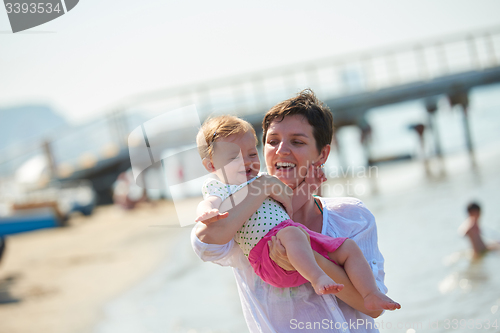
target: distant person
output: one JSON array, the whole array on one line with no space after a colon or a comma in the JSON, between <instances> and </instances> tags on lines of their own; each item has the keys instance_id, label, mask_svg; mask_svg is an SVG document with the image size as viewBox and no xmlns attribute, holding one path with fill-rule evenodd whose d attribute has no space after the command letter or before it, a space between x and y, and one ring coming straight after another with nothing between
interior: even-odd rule
<instances>
[{"instance_id":1,"label":"distant person","mask_svg":"<svg viewBox=\"0 0 500 333\"><path fill-rule=\"evenodd\" d=\"M136 185L134 181L133 175L131 169L129 169L118 176L114 184L113 198L114 203L126 210L133 209L138 203L146 200L146 193L144 189Z\"/></svg>"},{"instance_id":2,"label":"distant person","mask_svg":"<svg viewBox=\"0 0 500 333\"><path fill-rule=\"evenodd\" d=\"M481 209L478 203L472 202L467 207L468 218L463 222L459 229L460 234L469 238L472 246L474 257L478 257L484 254L489 250L498 249L494 246L486 246L481 236L481 230L479 226L479 220L481 213Z\"/></svg>"}]
</instances>

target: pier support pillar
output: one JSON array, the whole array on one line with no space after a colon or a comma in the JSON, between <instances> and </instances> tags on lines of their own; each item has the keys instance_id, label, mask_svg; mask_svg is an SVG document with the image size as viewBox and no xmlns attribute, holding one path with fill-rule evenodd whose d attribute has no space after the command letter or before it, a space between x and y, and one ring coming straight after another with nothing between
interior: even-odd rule
<instances>
[{"instance_id":1,"label":"pier support pillar","mask_svg":"<svg viewBox=\"0 0 500 333\"><path fill-rule=\"evenodd\" d=\"M360 127L361 133L360 140L362 145L366 161L365 165L366 171L365 169L366 174L370 175L371 173L369 171L372 166L374 166L371 151L372 131L372 127L364 116L362 120L358 124L359 129ZM373 195L379 192L378 186L377 179L369 176L369 180L370 184L371 192Z\"/></svg>"},{"instance_id":2,"label":"pier support pillar","mask_svg":"<svg viewBox=\"0 0 500 333\"><path fill-rule=\"evenodd\" d=\"M429 161L427 155L425 151L425 142L424 138L425 126L424 124L415 124L410 126L410 129L414 130L417 134L419 138L421 152L423 160L424 169L426 174L426 176L430 178L432 175L430 170Z\"/></svg>"},{"instance_id":3,"label":"pier support pillar","mask_svg":"<svg viewBox=\"0 0 500 333\"><path fill-rule=\"evenodd\" d=\"M335 130L334 131L333 140L332 142L336 149L340 168L343 168L347 166L343 153L343 150L339 141L338 138L337 132L338 128Z\"/></svg>"},{"instance_id":4,"label":"pier support pillar","mask_svg":"<svg viewBox=\"0 0 500 333\"><path fill-rule=\"evenodd\" d=\"M476 162L474 148L473 146L471 133L469 120L468 113L468 107L464 106L462 106L463 114L463 122L465 135L466 139L467 149L468 149L471 162L471 165L474 169L478 167Z\"/></svg>"},{"instance_id":5,"label":"pier support pillar","mask_svg":"<svg viewBox=\"0 0 500 333\"><path fill-rule=\"evenodd\" d=\"M463 119L464 133L467 147L472 168L476 169L477 166L472 138L469 121L468 114L469 100L468 95L468 91L459 87L447 95L451 106L453 107L457 105L461 106L463 113Z\"/></svg>"},{"instance_id":6,"label":"pier support pillar","mask_svg":"<svg viewBox=\"0 0 500 333\"><path fill-rule=\"evenodd\" d=\"M437 103L438 99L435 97L430 97L424 100L425 105L428 115L428 126L433 134L434 144L434 150L437 157L440 163L441 168L440 173L441 176L445 176L446 171L441 143L438 125L436 119L436 113L438 109Z\"/></svg>"}]
</instances>

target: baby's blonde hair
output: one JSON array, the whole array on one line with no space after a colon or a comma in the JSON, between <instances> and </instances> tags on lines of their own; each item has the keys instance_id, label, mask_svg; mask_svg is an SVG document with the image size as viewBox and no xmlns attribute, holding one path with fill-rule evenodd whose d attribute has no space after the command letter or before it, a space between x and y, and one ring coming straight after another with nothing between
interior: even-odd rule
<instances>
[{"instance_id":1,"label":"baby's blonde hair","mask_svg":"<svg viewBox=\"0 0 500 333\"><path fill-rule=\"evenodd\" d=\"M213 144L217 139L229 137L230 135L244 133L251 131L255 139L256 145L258 141L255 131L251 124L244 120L234 116L228 115L222 115L205 120L198 133L196 139L199 153L202 159L207 158L212 158L214 146Z\"/></svg>"}]
</instances>

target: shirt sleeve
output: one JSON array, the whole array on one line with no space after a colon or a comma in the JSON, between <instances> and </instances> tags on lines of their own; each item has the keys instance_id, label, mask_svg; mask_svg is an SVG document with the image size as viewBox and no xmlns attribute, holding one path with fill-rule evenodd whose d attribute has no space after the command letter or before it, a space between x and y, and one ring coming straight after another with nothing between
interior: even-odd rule
<instances>
[{"instance_id":1,"label":"shirt sleeve","mask_svg":"<svg viewBox=\"0 0 500 333\"><path fill-rule=\"evenodd\" d=\"M373 215L360 200L353 198L339 198L339 201L332 204L328 204L329 208L329 225L330 231L338 237L348 237L357 243L369 264L371 268L376 281L377 286L381 292L386 293L388 290L384 283L385 276L384 265L384 259L379 249L376 223Z\"/></svg>"},{"instance_id":2,"label":"shirt sleeve","mask_svg":"<svg viewBox=\"0 0 500 333\"><path fill-rule=\"evenodd\" d=\"M225 188L225 184L217 180L213 179L207 179L204 183L202 187L202 190L203 198L206 199L210 196L215 196L219 198L223 201L228 197L228 192Z\"/></svg>"},{"instance_id":3,"label":"shirt sleeve","mask_svg":"<svg viewBox=\"0 0 500 333\"><path fill-rule=\"evenodd\" d=\"M214 263L223 266L229 266L242 269L247 267L249 265L248 261L239 247L233 239L229 242L221 245L217 244L210 244L202 242L196 235L196 230L199 224L198 222L193 228L191 232L191 244L193 249L196 254L202 261Z\"/></svg>"}]
</instances>

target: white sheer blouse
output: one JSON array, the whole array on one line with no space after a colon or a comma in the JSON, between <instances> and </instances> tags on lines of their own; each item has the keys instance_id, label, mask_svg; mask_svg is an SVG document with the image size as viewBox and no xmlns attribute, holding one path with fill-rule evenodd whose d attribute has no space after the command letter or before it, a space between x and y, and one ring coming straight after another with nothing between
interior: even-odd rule
<instances>
[{"instance_id":1,"label":"white sheer blouse","mask_svg":"<svg viewBox=\"0 0 500 333\"><path fill-rule=\"evenodd\" d=\"M276 288L263 282L253 271L247 259L237 244L233 241L223 245L207 244L200 241L195 233L196 225L191 234L191 243L196 254L204 261L209 261L224 266L231 266L234 272L246 322L250 332L364 332L371 333L378 332L372 318L352 308L333 295L326 295L320 296L315 293L310 283L293 288ZM386 294L387 289L384 283L384 259L378 248L376 223L374 217L360 200L353 198L319 198L323 206L323 224L322 233L332 237L348 237L356 242L365 256L374 274L378 288Z\"/></svg>"}]
</instances>

